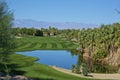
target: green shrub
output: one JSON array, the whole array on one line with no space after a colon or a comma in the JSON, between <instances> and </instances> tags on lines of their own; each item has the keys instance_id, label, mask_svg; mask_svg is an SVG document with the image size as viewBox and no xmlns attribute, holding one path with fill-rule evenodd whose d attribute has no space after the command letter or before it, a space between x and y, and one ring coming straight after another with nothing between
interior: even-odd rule
<instances>
[{"instance_id":1,"label":"green shrub","mask_svg":"<svg viewBox=\"0 0 120 80\"><path fill-rule=\"evenodd\" d=\"M120 74L120 69L119 67L118 73Z\"/></svg>"},{"instance_id":2,"label":"green shrub","mask_svg":"<svg viewBox=\"0 0 120 80\"><path fill-rule=\"evenodd\" d=\"M82 63L81 67L82 65L82 73L85 77L86 76L88 75L88 71L86 63Z\"/></svg>"},{"instance_id":3,"label":"green shrub","mask_svg":"<svg viewBox=\"0 0 120 80\"><path fill-rule=\"evenodd\" d=\"M72 72L75 73L76 73L76 66L74 65L72 65Z\"/></svg>"}]
</instances>

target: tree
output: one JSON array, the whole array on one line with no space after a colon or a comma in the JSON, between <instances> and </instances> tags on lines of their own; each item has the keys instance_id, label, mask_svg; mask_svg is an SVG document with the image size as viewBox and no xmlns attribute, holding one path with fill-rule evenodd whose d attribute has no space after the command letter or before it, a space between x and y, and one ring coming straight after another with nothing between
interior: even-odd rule
<instances>
[{"instance_id":1,"label":"tree","mask_svg":"<svg viewBox=\"0 0 120 80\"><path fill-rule=\"evenodd\" d=\"M11 34L13 34L12 23L13 18L13 14L8 8L7 3L3 0L1 0L0 3L0 64L2 61L2 65L1 63L0 66L3 65L5 66L6 71L7 75L9 73L7 64L9 60L9 55L12 53L14 53L14 47L15 49L14 42L14 35Z\"/></svg>"},{"instance_id":2,"label":"tree","mask_svg":"<svg viewBox=\"0 0 120 80\"><path fill-rule=\"evenodd\" d=\"M43 36L43 32L40 30L36 30L35 36Z\"/></svg>"}]
</instances>

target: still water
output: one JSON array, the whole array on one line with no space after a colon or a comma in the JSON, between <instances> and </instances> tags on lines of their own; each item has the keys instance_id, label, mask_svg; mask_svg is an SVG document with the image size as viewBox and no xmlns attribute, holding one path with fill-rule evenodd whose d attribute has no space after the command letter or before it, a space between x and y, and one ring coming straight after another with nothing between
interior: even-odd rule
<instances>
[{"instance_id":1,"label":"still water","mask_svg":"<svg viewBox=\"0 0 120 80\"><path fill-rule=\"evenodd\" d=\"M68 69L72 69L71 68L72 65L77 63L77 56L72 56L70 52L66 50L35 50L37 51L33 51L21 52L17 52L17 54L22 54L23 55L36 57L40 59L40 60L37 61L37 62L48 65L52 66L56 65L56 66Z\"/></svg>"}]
</instances>

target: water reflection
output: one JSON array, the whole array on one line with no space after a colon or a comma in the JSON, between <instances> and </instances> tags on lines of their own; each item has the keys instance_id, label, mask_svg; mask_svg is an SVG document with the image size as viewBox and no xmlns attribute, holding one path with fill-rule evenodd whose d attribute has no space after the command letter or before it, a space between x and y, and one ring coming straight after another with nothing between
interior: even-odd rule
<instances>
[{"instance_id":1,"label":"water reflection","mask_svg":"<svg viewBox=\"0 0 120 80\"><path fill-rule=\"evenodd\" d=\"M54 66L55 64L56 66L68 69L71 69L71 65L74 64L76 64L77 60L77 55L71 56L71 55L70 51L66 50L37 50L35 51L20 52L17 52L17 54L23 54L24 55L37 57L41 60L36 61L43 64Z\"/></svg>"},{"instance_id":2,"label":"water reflection","mask_svg":"<svg viewBox=\"0 0 120 80\"><path fill-rule=\"evenodd\" d=\"M17 54L22 54L24 55L37 57L41 60L38 60L37 62L48 65L55 66L56 64L56 66L68 69L74 68L76 73L80 73L81 71L81 66L84 62L85 64L85 65L89 66L89 60L90 62L89 58L87 58L83 57L83 52L82 52L79 50L73 49L75 50L39 50L33 51L21 52L17 52Z\"/></svg>"},{"instance_id":3,"label":"water reflection","mask_svg":"<svg viewBox=\"0 0 120 80\"><path fill-rule=\"evenodd\" d=\"M83 54L80 54L82 53L78 50L75 49L71 50L70 51L71 55L73 56L77 56L77 65L82 65L80 64L84 61L83 58Z\"/></svg>"},{"instance_id":4,"label":"water reflection","mask_svg":"<svg viewBox=\"0 0 120 80\"><path fill-rule=\"evenodd\" d=\"M77 57L77 63L78 64L72 65L72 71L76 73L81 73L83 69L88 71L92 70L91 69L92 62L91 64L92 60L89 56L90 55L86 55L85 50L81 50L73 49L75 50L70 50L72 56L76 55ZM82 68L83 67L85 68Z\"/></svg>"}]
</instances>

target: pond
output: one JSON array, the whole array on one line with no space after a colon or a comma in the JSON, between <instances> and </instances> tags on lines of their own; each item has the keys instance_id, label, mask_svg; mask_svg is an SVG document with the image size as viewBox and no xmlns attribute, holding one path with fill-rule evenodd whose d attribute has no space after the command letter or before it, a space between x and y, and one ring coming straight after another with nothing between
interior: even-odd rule
<instances>
[{"instance_id":1,"label":"pond","mask_svg":"<svg viewBox=\"0 0 120 80\"><path fill-rule=\"evenodd\" d=\"M75 56L72 55L70 51L64 50L35 50L37 51L33 51L21 52L17 52L17 54L20 54L28 56L38 57L40 60L37 61L37 62L51 66L56 66L68 69L72 69L71 68L74 63L76 66L77 62L77 56L73 55Z\"/></svg>"}]
</instances>

